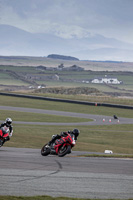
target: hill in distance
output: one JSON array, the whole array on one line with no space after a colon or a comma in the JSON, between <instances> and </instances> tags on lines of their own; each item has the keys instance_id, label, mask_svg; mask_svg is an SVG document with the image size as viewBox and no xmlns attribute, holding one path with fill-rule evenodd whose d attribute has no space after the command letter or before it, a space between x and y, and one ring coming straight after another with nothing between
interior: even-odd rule
<instances>
[{"instance_id":1,"label":"hill in distance","mask_svg":"<svg viewBox=\"0 0 133 200\"><path fill-rule=\"evenodd\" d=\"M67 39L48 34L42 33L31 33L12 26L1 24L0 27L0 55L7 56L34 56L38 57L45 56L52 54L56 54L74 57L83 60L93 60L102 61L106 60L115 61L125 61L132 62L133 56L133 45L116 40L112 38L106 38L101 35L91 35L91 34L84 38L80 38L74 37L70 39Z\"/></svg>"},{"instance_id":2,"label":"hill in distance","mask_svg":"<svg viewBox=\"0 0 133 200\"><path fill-rule=\"evenodd\" d=\"M60 58L60 55L59 55L58 59L53 58L44 57L24 56L0 56L0 65L19 66L17 67L26 66L31 66L35 67L40 66L57 68L58 66L63 64L64 67L69 67L75 65L84 68L84 70L99 71L124 71L133 72L133 62L127 62L109 61L94 61L96 60L90 61L86 61L78 60L77 58L73 60L71 59L68 60L67 58L70 56L63 56L67 59L60 59L62 56L62 54Z\"/></svg>"}]
</instances>

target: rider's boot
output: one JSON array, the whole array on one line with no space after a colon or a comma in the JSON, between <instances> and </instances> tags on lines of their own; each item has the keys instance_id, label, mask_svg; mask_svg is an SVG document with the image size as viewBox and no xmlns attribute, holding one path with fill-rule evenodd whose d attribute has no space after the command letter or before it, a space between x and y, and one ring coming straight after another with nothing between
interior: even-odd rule
<instances>
[{"instance_id":1,"label":"rider's boot","mask_svg":"<svg viewBox=\"0 0 133 200\"><path fill-rule=\"evenodd\" d=\"M3 146L3 142L0 138L0 147Z\"/></svg>"}]
</instances>

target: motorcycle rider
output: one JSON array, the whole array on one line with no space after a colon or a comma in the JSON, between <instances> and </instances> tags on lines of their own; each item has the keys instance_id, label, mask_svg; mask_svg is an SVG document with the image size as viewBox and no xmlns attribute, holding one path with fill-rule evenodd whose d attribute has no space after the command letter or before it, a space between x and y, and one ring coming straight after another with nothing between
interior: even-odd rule
<instances>
[{"instance_id":1,"label":"motorcycle rider","mask_svg":"<svg viewBox=\"0 0 133 200\"><path fill-rule=\"evenodd\" d=\"M65 137L69 134L75 135L74 136L76 141L77 139L77 138L79 135L80 131L79 130L75 128L74 130L70 131L70 130L67 132L61 132L60 135L56 134L58 135L53 135L51 140L50 140L48 144L49 146L54 142L55 142L56 139L60 139L62 136Z\"/></svg>"},{"instance_id":2,"label":"motorcycle rider","mask_svg":"<svg viewBox=\"0 0 133 200\"><path fill-rule=\"evenodd\" d=\"M5 125L8 129L9 127L9 135L5 137L4 138L3 145L5 142L6 141L10 140L11 135L12 137L13 132L12 119L10 118L6 118L5 122L0 125L0 128L4 127ZM3 136L5 134L7 134L3 132Z\"/></svg>"}]
</instances>

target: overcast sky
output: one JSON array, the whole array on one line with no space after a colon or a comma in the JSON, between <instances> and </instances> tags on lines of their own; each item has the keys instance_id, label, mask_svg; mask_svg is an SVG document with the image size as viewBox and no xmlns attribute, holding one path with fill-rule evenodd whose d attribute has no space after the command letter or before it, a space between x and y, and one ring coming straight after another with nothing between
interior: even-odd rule
<instances>
[{"instance_id":1,"label":"overcast sky","mask_svg":"<svg viewBox=\"0 0 133 200\"><path fill-rule=\"evenodd\" d=\"M66 38L70 38L75 36L80 37L85 37L89 34L100 34L106 37L118 39L129 43L133 43L133 0L0 0L0 24L5 24L14 26L33 33L48 33L55 34L62 37Z\"/></svg>"}]
</instances>

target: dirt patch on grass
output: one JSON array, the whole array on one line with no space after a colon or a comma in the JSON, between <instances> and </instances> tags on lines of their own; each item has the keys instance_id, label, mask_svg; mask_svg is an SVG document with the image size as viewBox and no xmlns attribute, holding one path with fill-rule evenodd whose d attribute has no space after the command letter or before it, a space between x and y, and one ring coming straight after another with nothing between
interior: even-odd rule
<instances>
[{"instance_id":1,"label":"dirt patch on grass","mask_svg":"<svg viewBox=\"0 0 133 200\"><path fill-rule=\"evenodd\" d=\"M73 95L78 95L83 94L87 95L92 94L100 94L100 91L95 88L82 87L70 88L58 87L54 87L56 88L46 88L35 90L36 93L51 93L58 94Z\"/></svg>"}]
</instances>

